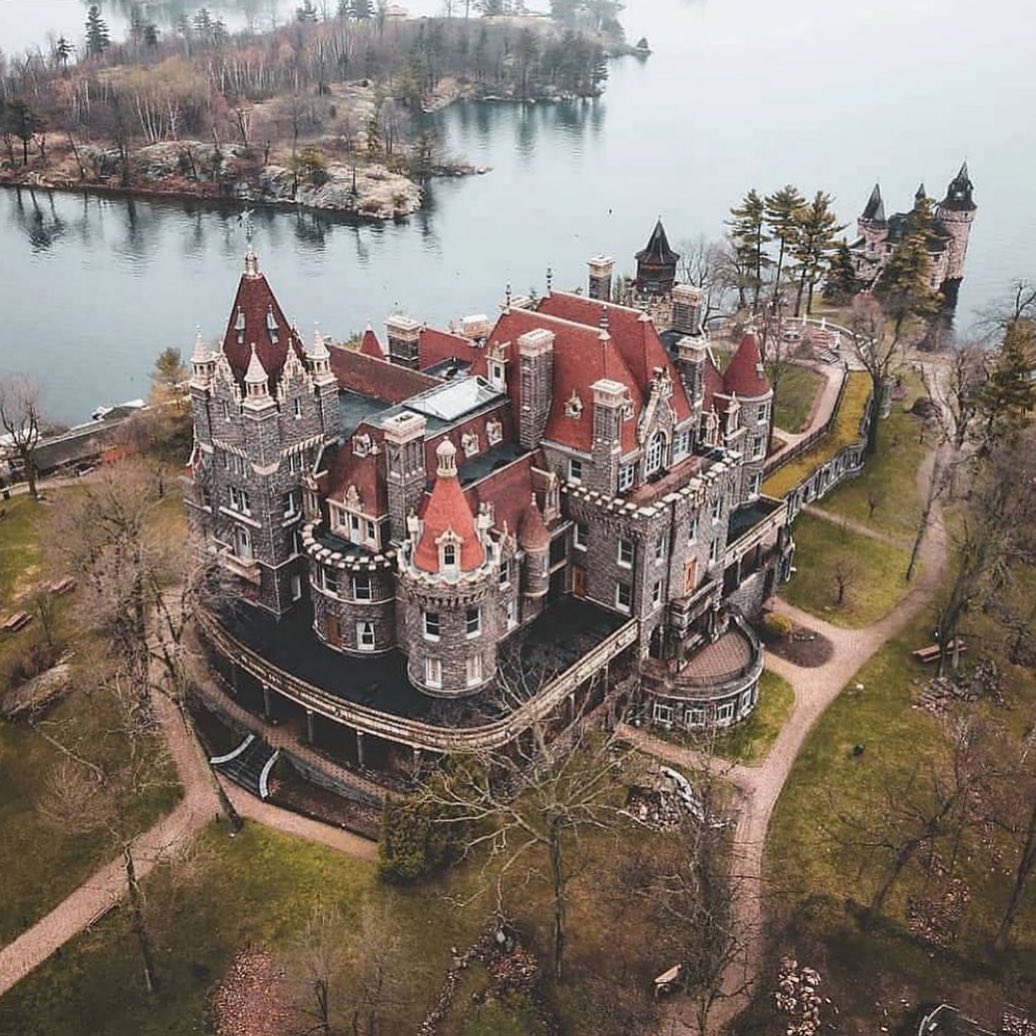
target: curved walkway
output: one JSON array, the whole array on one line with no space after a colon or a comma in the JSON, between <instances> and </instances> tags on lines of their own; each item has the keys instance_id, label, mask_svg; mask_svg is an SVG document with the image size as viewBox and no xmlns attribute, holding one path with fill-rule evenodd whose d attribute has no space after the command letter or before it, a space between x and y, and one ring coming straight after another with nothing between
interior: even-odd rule
<instances>
[{"instance_id":1,"label":"curved walkway","mask_svg":"<svg viewBox=\"0 0 1036 1036\"><path fill-rule=\"evenodd\" d=\"M789 682L795 691L793 710L765 760L759 765L731 765L719 760L709 760L693 750L676 746L640 730L624 727L624 732L638 748L671 762L697 768L708 767L738 787L742 801L733 843L739 890L736 904L737 926L746 944L745 957L732 968L725 986L730 998L718 1001L710 1020L710 1029L717 1032L747 1004L750 992L741 992L745 975L759 976L764 948L764 850L768 828L779 797L801 748L815 723L864 663L913 619L939 588L947 566L947 536L940 508L935 505L921 549L922 572L891 612L874 624L860 629L841 629L781 601L778 609L799 623L817 630L830 640L835 649L829 662L813 669L804 668L770 655L766 666ZM918 493L923 499L933 472L935 454L930 454L918 472ZM693 1031L681 1019L670 1017L674 1033ZM680 1004L674 1000L674 1015Z\"/></svg>"},{"instance_id":2,"label":"curved walkway","mask_svg":"<svg viewBox=\"0 0 1036 1036\"><path fill-rule=\"evenodd\" d=\"M185 794L173 811L139 836L133 846L138 877L145 877L159 861L170 857L200 833L220 812L211 771L192 741L176 708L163 695L155 695L155 708ZM122 860L118 858L101 868L42 919L0 950L0 997L66 943L113 908L125 894L125 878ZM371 861L377 852L375 844L331 825L323 824L257 800L235 786L224 785L240 815L283 832Z\"/></svg>"}]
</instances>

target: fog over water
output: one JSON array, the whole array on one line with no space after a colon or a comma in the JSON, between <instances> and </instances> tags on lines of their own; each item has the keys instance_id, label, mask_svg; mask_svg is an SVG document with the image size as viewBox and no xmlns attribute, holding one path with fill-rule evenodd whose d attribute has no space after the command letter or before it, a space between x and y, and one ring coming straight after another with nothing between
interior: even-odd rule
<instances>
[{"instance_id":1,"label":"fog over water","mask_svg":"<svg viewBox=\"0 0 1036 1036\"><path fill-rule=\"evenodd\" d=\"M517 293L544 287L546 267L553 267L558 288L584 283L584 259L603 250L627 270L660 213L673 240L721 235L727 210L752 185L765 192L791 181L807 195L820 188L834 194L843 222L853 221L877 179L890 212L908 207L920 179L937 199L966 156L978 206L956 324L962 328L1015 277L1036 275L1036 143L1030 130L1036 95L1030 57L1036 50L1036 19L1020 0L967 4L957 0L874 0L865 6L805 0L780 5L756 0L630 0L623 18L630 38L646 35L655 51L650 60L616 59L603 99L562 105L457 105L436 116L451 154L492 167L486 176L434 182L427 209L402 225L374 226L286 211L257 211L255 243L264 268L287 313L309 334L314 321L339 338L400 308L431 323L496 308L509 281ZM185 204L116 201L22 190L0 192L0 370L29 369L45 381L49 411L63 420L82 419L95 405L146 394L153 357L168 344L190 350L197 325L209 336L222 332L232 300L246 243L235 212ZM14 53L48 30L81 35L85 5L73 0L0 0L0 49ZM209 3L238 28L250 17L289 16L296 2ZM126 4L103 4L115 29ZM406 5L432 13L438 4Z\"/></svg>"}]
</instances>

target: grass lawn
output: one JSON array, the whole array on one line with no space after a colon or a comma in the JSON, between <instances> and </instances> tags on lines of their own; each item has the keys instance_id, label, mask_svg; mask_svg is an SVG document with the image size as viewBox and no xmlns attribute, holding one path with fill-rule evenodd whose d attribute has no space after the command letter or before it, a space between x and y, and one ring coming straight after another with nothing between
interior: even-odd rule
<instances>
[{"instance_id":1,"label":"grass lawn","mask_svg":"<svg viewBox=\"0 0 1036 1036\"><path fill-rule=\"evenodd\" d=\"M211 1032L210 996L237 951L247 946L268 946L289 968L297 937L316 905L336 904L350 916L364 900L384 909L401 936L402 959L397 970L404 983L399 1005L382 1020L384 1033L413 1033L440 989L454 947L468 947L497 902L487 887L484 859L461 865L442 878L406 890L380 884L373 865L250 824L232 841L215 824L200 838L196 857L177 873L164 869L147 880L147 901L156 938L160 986L151 998L145 993L126 911L119 910L66 946L60 958L51 959L0 1000L0 1031L29 1036L77 1036L84 1032L103 1032L107 1036ZM621 837L592 833L570 857L576 869L571 888L566 962L570 979L560 987L546 979L543 997L566 1031L617 1034L631 1031L631 1019L653 1019L650 980L674 951L671 936L648 900L622 891L624 869L671 838L634 826ZM485 972L477 967L464 974L453 1011L440 1030L447 1036L509 1035L537 1036L546 1030L525 998L477 1005L470 994L485 988ZM528 877L523 867L505 887L504 906L546 969L549 963L549 894L540 860ZM362 946L350 942L357 928L346 925L343 950L361 954Z\"/></svg>"},{"instance_id":2,"label":"grass lawn","mask_svg":"<svg viewBox=\"0 0 1036 1036\"><path fill-rule=\"evenodd\" d=\"M894 403L889 418L880 424L877 454L868 458L861 473L836 488L817 504L824 509L849 518L889 535L911 542L919 524L923 498L917 491L916 481L917 471L934 444L935 435L929 430L926 443L919 442L922 425L919 419L905 411L903 403ZM870 503L876 501L872 518ZM906 402L912 405L915 394Z\"/></svg>"},{"instance_id":3,"label":"grass lawn","mask_svg":"<svg viewBox=\"0 0 1036 1036\"><path fill-rule=\"evenodd\" d=\"M774 673L765 669L760 678L759 701L755 710L747 721L731 730L718 733L711 748L718 758L751 765L763 762L786 721L794 704L794 691L790 684ZM676 729L669 731L657 726L651 733L675 744L697 748L702 747L702 735Z\"/></svg>"},{"instance_id":4,"label":"grass lawn","mask_svg":"<svg viewBox=\"0 0 1036 1036\"><path fill-rule=\"evenodd\" d=\"M807 423L814 400L824 382L824 377L808 367L792 365L783 374L780 380L774 403L774 423L777 428L793 433L801 431Z\"/></svg>"},{"instance_id":5,"label":"grass lawn","mask_svg":"<svg viewBox=\"0 0 1036 1036\"><path fill-rule=\"evenodd\" d=\"M873 656L823 715L807 739L781 795L770 826L765 861L774 920L773 960L786 951L819 969L839 1012L838 1029L850 1032L901 1031L898 1026L920 1002L946 1000L959 1005L994 1030L1003 999L1036 1007L1036 897L1031 895L1016 930L1015 949L995 956L989 945L1008 892L1015 854L1004 854L975 831L964 835L954 872L966 880L971 894L955 946L943 953L933 953L907 931L907 899L931 890L931 877L915 860L887 900L881 922L869 931L858 926L855 904L867 903L883 873L889 854L859 843L868 840L855 829L881 830L889 801L919 767L923 775L929 762L948 759L952 724L910 706L920 682L932 674L910 658L909 651L926 642L934 619L929 611ZM1013 666L1008 683L1008 710L981 703L971 708L973 716L1013 727L1020 737L1029 726L1017 722L1019 713L1031 717L1036 697L1032 674ZM737 1030L742 1033L773 1031L763 1023L769 1009L760 1001ZM993 638L982 642L982 650L1008 669ZM952 847L945 842L938 848L944 862L950 858ZM843 823L846 815L856 818L854 826Z\"/></svg>"},{"instance_id":6,"label":"grass lawn","mask_svg":"<svg viewBox=\"0 0 1036 1036\"><path fill-rule=\"evenodd\" d=\"M887 614L905 592L904 574L909 560L909 552L843 528L837 524L806 514L800 514L795 521L794 532L796 544L795 573L780 595L792 604L840 626L855 627L868 625ZM848 575L844 603L837 605L838 586L835 575L841 565Z\"/></svg>"},{"instance_id":7,"label":"grass lawn","mask_svg":"<svg viewBox=\"0 0 1036 1036\"><path fill-rule=\"evenodd\" d=\"M0 523L0 607L7 607L16 595L27 588L38 571L39 555L37 532L37 521L48 512L44 506L36 503L26 494L19 494L6 501L0 501L0 508L6 512Z\"/></svg>"},{"instance_id":8,"label":"grass lawn","mask_svg":"<svg viewBox=\"0 0 1036 1036\"><path fill-rule=\"evenodd\" d=\"M859 430L870 394L871 380L865 372L849 372L846 390L829 432L810 449L776 471L764 482L763 491L766 495L782 498L792 491L812 472L835 456L842 448L861 439Z\"/></svg>"}]
</instances>

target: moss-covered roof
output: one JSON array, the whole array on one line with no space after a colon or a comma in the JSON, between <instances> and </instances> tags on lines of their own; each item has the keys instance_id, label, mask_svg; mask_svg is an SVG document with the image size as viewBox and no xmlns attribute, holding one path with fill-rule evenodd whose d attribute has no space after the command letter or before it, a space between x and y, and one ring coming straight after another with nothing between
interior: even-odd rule
<instances>
[{"instance_id":1,"label":"moss-covered roof","mask_svg":"<svg viewBox=\"0 0 1036 1036\"><path fill-rule=\"evenodd\" d=\"M871 379L866 372L849 372L845 391L829 432L808 450L779 469L765 481L762 490L765 495L783 499L813 472L829 461L843 448L861 439L860 426L863 419L871 392Z\"/></svg>"}]
</instances>

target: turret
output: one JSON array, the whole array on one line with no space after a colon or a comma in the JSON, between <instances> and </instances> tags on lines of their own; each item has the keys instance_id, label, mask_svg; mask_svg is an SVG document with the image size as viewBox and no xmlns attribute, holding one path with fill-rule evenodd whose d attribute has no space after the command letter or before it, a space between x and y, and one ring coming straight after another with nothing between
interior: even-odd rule
<instances>
[{"instance_id":1,"label":"turret","mask_svg":"<svg viewBox=\"0 0 1036 1036\"><path fill-rule=\"evenodd\" d=\"M659 219L644 249L636 254L637 267L636 286L641 293L656 296L662 296L670 294L675 283L677 265L681 256L671 249L662 223Z\"/></svg>"},{"instance_id":2,"label":"turret","mask_svg":"<svg viewBox=\"0 0 1036 1036\"><path fill-rule=\"evenodd\" d=\"M724 392L732 399L728 412L728 420L736 406L740 426L745 431L740 443L744 457L742 491L742 499L755 497L759 493L772 416L773 391L767 379L758 340L754 332L748 330L723 375Z\"/></svg>"},{"instance_id":3,"label":"turret","mask_svg":"<svg viewBox=\"0 0 1036 1036\"><path fill-rule=\"evenodd\" d=\"M973 185L965 162L948 186L946 197L937 205L936 216L950 236L946 282L943 286L943 292L951 306L955 302L959 285L964 273L964 265L971 228L977 207L973 199Z\"/></svg>"},{"instance_id":4,"label":"turret","mask_svg":"<svg viewBox=\"0 0 1036 1036\"><path fill-rule=\"evenodd\" d=\"M523 617L525 621L541 612L550 586L549 557L551 538L533 493L522 523L519 539L519 545L525 553L522 584L523 604Z\"/></svg>"},{"instance_id":5,"label":"turret","mask_svg":"<svg viewBox=\"0 0 1036 1036\"><path fill-rule=\"evenodd\" d=\"M253 345L251 352L251 358L244 376L245 392L245 398L242 405L244 410L257 414L267 411L275 407L275 403L270 393L269 386L269 377Z\"/></svg>"}]
</instances>

